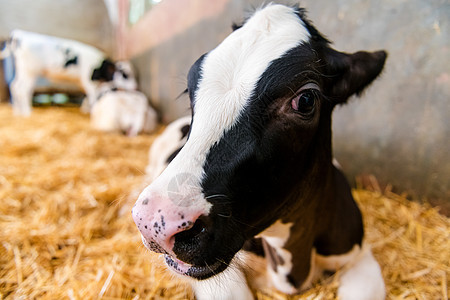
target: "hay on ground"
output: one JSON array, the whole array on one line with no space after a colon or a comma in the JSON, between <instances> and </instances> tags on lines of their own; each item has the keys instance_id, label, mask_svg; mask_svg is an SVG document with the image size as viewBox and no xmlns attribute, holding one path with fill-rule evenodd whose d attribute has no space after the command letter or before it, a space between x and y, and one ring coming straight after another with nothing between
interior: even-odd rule
<instances>
[{"instance_id":1,"label":"hay on ground","mask_svg":"<svg viewBox=\"0 0 450 300\"><path fill-rule=\"evenodd\" d=\"M10 106L1 104L0 112L0 299L22 298L27 299L192 299L189 287L165 270L160 257L145 250L130 215L131 201L127 196L142 185L148 150L154 136L139 136L131 139L121 135L97 132L89 127L88 117L73 108L48 108L34 109L31 118L13 117ZM382 194L365 190L355 190L354 195L364 213L367 239L373 246L374 253L381 265L388 292L388 299L447 299L450 275L450 221L431 207L407 201L404 197L387 192ZM300 296L287 297L268 288L255 291L257 299L334 299L339 278L338 273Z\"/></svg>"}]
</instances>

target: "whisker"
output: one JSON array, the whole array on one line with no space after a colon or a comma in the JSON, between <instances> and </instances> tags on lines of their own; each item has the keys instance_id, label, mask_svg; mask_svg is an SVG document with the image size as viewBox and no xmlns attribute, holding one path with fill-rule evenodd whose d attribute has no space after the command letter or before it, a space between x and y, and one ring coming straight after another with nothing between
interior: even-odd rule
<instances>
[{"instance_id":1,"label":"whisker","mask_svg":"<svg viewBox=\"0 0 450 300\"><path fill-rule=\"evenodd\" d=\"M222 217L227 218L231 218L232 216L232 214L231 211L229 215L218 214L216 215Z\"/></svg>"},{"instance_id":2,"label":"whisker","mask_svg":"<svg viewBox=\"0 0 450 300\"><path fill-rule=\"evenodd\" d=\"M215 271L205 262L207 261L204 262L208 269L215 275L216 275Z\"/></svg>"},{"instance_id":3,"label":"whisker","mask_svg":"<svg viewBox=\"0 0 450 300\"><path fill-rule=\"evenodd\" d=\"M251 228L257 228L257 226L252 225L236 219L234 218L233 220L238 223L244 225L245 225Z\"/></svg>"},{"instance_id":4,"label":"whisker","mask_svg":"<svg viewBox=\"0 0 450 300\"><path fill-rule=\"evenodd\" d=\"M227 198L228 198L228 196L223 194L214 194L212 195L206 196L205 199L220 198L220 197Z\"/></svg>"},{"instance_id":5,"label":"whisker","mask_svg":"<svg viewBox=\"0 0 450 300\"><path fill-rule=\"evenodd\" d=\"M140 168L133 166L133 170L134 169L140 173L142 175L146 175L146 173Z\"/></svg>"},{"instance_id":6,"label":"whisker","mask_svg":"<svg viewBox=\"0 0 450 300\"><path fill-rule=\"evenodd\" d=\"M229 268L230 266L231 265L227 263L221 259L220 259L216 257L215 259L221 263L228 266Z\"/></svg>"}]
</instances>

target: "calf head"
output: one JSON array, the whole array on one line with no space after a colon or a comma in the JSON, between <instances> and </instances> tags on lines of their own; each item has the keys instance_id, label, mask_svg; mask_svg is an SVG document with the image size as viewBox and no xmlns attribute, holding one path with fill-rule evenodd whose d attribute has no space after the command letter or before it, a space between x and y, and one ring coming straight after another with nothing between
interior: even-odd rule
<instances>
[{"instance_id":1,"label":"calf head","mask_svg":"<svg viewBox=\"0 0 450 300\"><path fill-rule=\"evenodd\" d=\"M130 63L126 61L119 61L115 63L108 59L104 59L98 68L94 69L90 79L93 81L97 81L101 83L108 83L114 86L115 88L123 90L136 90L137 84L132 67Z\"/></svg>"},{"instance_id":2,"label":"calf head","mask_svg":"<svg viewBox=\"0 0 450 300\"><path fill-rule=\"evenodd\" d=\"M192 124L186 144L161 175L142 192L132 211L134 220L142 235L143 243L151 250L165 254L166 263L177 273L203 280L225 269L243 244L279 219L291 217L294 212L303 211L302 217L313 213L314 203L327 196L332 184L328 178L332 172L331 125L331 114L334 107L346 101L349 96L359 93L378 76L383 67L387 53L383 51L348 54L335 51L305 17L302 9L278 5L270 5L258 11L241 26L237 27L217 48L199 58L191 68L188 77L188 91L192 108Z\"/></svg>"},{"instance_id":3,"label":"calf head","mask_svg":"<svg viewBox=\"0 0 450 300\"><path fill-rule=\"evenodd\" d=\"M137 83L131 63L127 61L119 61L115 63L116 70L113 76L113 81L115 86L120 89L127 90L136 90L137 88Z\"/></svg>"}]
</instances>

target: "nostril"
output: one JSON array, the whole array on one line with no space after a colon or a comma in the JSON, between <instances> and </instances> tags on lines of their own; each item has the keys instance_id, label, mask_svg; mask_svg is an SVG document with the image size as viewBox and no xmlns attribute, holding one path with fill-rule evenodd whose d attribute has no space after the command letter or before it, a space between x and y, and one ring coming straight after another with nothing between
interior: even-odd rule
<instances>
[{"instance_id":1,"label":"nostril","mask_svg":"<svg viewBox=\"0 0 450 300\"><path fill-rule=\"evenodd\" d=\"M197 219L193 225L192 226L192 227L187 230L178 233L174 235L176 243L177 242L185 242L185 243L193 240L197 238L201 234L206 232L206 226L205 222L200 219Z\"/></svg>"}]
</instances>

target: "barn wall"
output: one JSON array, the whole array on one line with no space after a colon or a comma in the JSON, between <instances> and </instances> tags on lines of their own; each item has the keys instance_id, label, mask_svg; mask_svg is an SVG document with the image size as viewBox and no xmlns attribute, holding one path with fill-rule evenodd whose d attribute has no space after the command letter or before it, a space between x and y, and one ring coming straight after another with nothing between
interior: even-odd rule
<instances>
[{"instance_id":1,"label":"barn wall","mask_svg":"<svg viewBox=\"0 0 450 300\"><path fill-rule=\"evenodd\" d=\"M10 31L16 28L66 38L74 39L97 47L108 53L111 53L113 44L112 39L113 31L109 21L107 11L103 0L41 0L37 1L33 0L0 0L0 39L6 39Z\"/></svg>"},{"instance_id":2,"label":"barn wall","mask_svg":"<svg viewBox=\"0 0 450 300\"><path fill-rule=\"evenodd\" d=\"M363 173L373 173L383 183L391 183L400 191L407 191L415 197L426 196L433 199L442 198L448 207L450 203L450 78L449 27L450 6L448 1L422 1L418 0L402 1L394 1L340 0L331 2L306 0L311 18L320 30L334 41L335 48L349 52L362 49L372 50L385 49L390 53L382 77L374 83L360 99L355 98L350 100L351 104L338 108L334 114L334 152L347 172L352 176Z\"/></svg>"}]
</instances>

